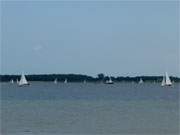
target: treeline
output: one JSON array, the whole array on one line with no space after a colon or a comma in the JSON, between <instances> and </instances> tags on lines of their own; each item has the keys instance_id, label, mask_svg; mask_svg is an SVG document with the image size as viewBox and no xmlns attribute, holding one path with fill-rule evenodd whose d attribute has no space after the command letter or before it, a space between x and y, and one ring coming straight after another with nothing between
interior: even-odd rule
<instances>
[{"instance_id":1,"label":"treeline","mask_svg":"<svg viewBox=\"0 0 180 135\"><path fill-rule=\"evenodd\" d=\"M70 82L78 82L86 80L89 81L94 81L94 78L90 76L77 74L42 74L40 75L26 75L26 79L29 81L54 81L56 79L59 81L64 81L66 79ZM16 80L20 80L21 75L0 75L0 80L1 82L5 82L9 81L13 79L14 81Z\"/></svg>"},{"instance_id":2,"label":"treeline","mask_svg":"<svg viewBox=\"0 0 180 135\"><path fill-rule=\"evenodd\" d=\"M81 82L85 81L90 82L101 82L105 81L109 79L109 76L105 76L104 74L98 74L97 77L93 77L85 75L77 74L42 74L40 75L26 75L27 80L30 81L54 81L56 78L59 82L63 82L66 78L68 81L69 82ZM163 77L161 76L146 76L128 77L115 77L111 76L111 79L116 82L139 82L140 79L143 79L144 82L161 82ZM7 82L13 79L15 82L18 78L19 81L21 76L19 75L0 75L0 82ZM172 81L176 82L180 82L180 78L176 77L170 77Z\"/></svg>"}]
</instances>

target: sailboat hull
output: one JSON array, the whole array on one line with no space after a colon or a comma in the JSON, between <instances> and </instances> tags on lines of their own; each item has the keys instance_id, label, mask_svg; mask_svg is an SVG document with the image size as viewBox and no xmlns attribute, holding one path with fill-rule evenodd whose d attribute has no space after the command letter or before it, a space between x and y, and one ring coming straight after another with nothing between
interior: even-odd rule
<instances>
[{"instance_id":1,"label":"sailboat hull","mask_svg":"<svg viewBox=\"0 0 180 135\"><path fill-rule=\"evenodd\" d=\"M164 86L172 86L172 84L167 84Z\"/></svg>"},{"instance_id":2,"label":"sailboat hull","mask_svg":"<svg viewBox=\"0 0 180 135\"><path fill-rule=\"evenodd\" d=\"M115 84L112 82L105 82L105 84Z\"/></svg>"},{"instance_id":3,"label":"sailboat hull","mask_svg":"<svg viewBox=\"0 0 180 135\"><path fill-rule=\"evenodd\" d=\"M105 84L114 84L114 82L112 81L106 81Z\"/></svg>"},{"instance_id":4,"label":"sailboat hull","mask_svg":"<svg viewBox=\"0 0 180 135\"><path fill-rule=\"evenodd\" d=\"M29 86L31 84L29 83L25 83L23 84L17 84L21 87L22 86Z\"/></svg>"},{"instance_id":5,"label":"sailboat hull","mask_svg":"<svg viewBox=\"0 0 180 135\"><path fill-rule=\"evenodd\" d=\"M160 85L163 87L171 87L173 85Z\"/></svg>"},{"instance_id":6,"label":"sailboat hull","mask_svg":"<svg viewBox=\"0 0 180 135\"><path fill-rule=\"evenodd\" d=\"M19 87L28 86L31 84L29 83L25 84L19 84Z\"/></svg>"}]
</instances>

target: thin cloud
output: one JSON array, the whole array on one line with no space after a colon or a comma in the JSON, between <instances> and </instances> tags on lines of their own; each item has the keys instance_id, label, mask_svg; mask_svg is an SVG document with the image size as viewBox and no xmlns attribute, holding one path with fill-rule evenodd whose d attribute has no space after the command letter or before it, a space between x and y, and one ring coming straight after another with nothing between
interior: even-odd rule
<instances>
[{"instance_id":1,"label":"thin cloud","mask_svg":"<svg viewBox=\"0 0 180 135\"><path fill-rule=\"evenodd\" d=\"M43 49L43 46L41 45L37 45L39 46L36 46L32 49L35 51L39 51Z\"/></svg>"}]
</instances>

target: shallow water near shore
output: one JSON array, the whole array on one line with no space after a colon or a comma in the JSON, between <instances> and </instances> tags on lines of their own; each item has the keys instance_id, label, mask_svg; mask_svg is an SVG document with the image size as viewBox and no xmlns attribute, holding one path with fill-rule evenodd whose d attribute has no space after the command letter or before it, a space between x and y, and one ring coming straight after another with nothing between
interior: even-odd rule
<instances>
[{"instance_id":1,"label":"shallow water near shore","mask_svg":"<svg viewBox=\"0 0 180 135\"><path fill-rule=\"evenodd\" d=\"M81 135L90 134L101 134L108 135L112 134L125 135L140 135L138 134L147 135L179 135L179 84L175 84L171 87L161 87L159 83L146 83L142 84L122 83L117 83L113 85L98 84L92 83L70 83L66 84L60 83L56 85L51 82L31 82L30 87L19 87L15 84L1 83L1 134L6 135L67 135L71 134L76 135L83 134Z\"/></svg>"}]
</instances>

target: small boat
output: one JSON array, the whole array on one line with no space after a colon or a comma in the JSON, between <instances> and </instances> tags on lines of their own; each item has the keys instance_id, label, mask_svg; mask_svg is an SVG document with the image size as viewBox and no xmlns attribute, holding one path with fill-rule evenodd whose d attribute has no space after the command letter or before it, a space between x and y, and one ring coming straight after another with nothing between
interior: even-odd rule
<instances>
[{"instance_id":1,"label":"small boat","mask_svg":"<svg viewBox=\"0 0 180 135\"><path fill-rule=\"evenodd\" d=\"M172 83L169 77L167 72L166 72L164 77L163 75L163 79L161 85L162 86L171 86L172 84Z\"/></svg>"},{"instance_id":2,"label":"small boat","mask_svg":"<svg viewBox=\"0 0 180 135\"><path fill-rule=\"evenodd\" d=\"M140 84L144 83L144 82L141 77L139 83Z\"/></svg>"},{"instance_id":3,"label":"small boat","mask_svg":"<svg viewBox=\"0 0 180 135\"><path fill-rule=\"evenodd\" d=\"M65 83L67 83L68 82L66 78L64 82Z\"/></svg>"},{"instance_id":4,"label":"small boat","mask_svg":"<svg viewBox=\"0 0 180 135\"><path fill-rule=\"evenodd\" d=\"M21 78L18 84L19 86L30 85L27 81L25 76L24 73L22 73Z\"/></svg>"},{"instance_id":5,"label":"small boat","mask_svg":"<svg viewBox=\"0 0 180 135\"><path fill-rule=\"evenodd\" d=\"M163 75L163 79L161 85L161 86L165 86L166 81L165 83L165 77Z\"/></svg>"},{"instance_id":6,"label":"small boat","mask_svg":"<svg viewBox=\"0 0 180 135\"><path fill-rule=\"evenodd\" d=\"M58 80L57 82L57 77L54 81L54 84L57 84Z\"/></svg>"},{"instance_id":7,"label":"small boat","mask_svg":"<svg viewBox=\"0 0 180 135\"><path fill-rule=\"evenodd\" d=\"M11 84L14 84L14 80L12 78L10 81Z\"/></svg>"},{"instance_id":8,"label":"small boat","mask_svg":"<svg viewBox=\"0 0 180 135\"><path fill-rule=\"evenodd\" d=\"M17 78L16 83L19 84L19 80Z\"/></svg>"},{"instance_id":9,"label":"small boat","mask_svg":"<svg viewBox=\"0 0 180 135\"><path fill-rule=\"evenodd\" d=\"M111 78L110 76L108 81L107 79L105 82L105 84L114 84L114 83Z\"/></svg>"}]
</instances>

